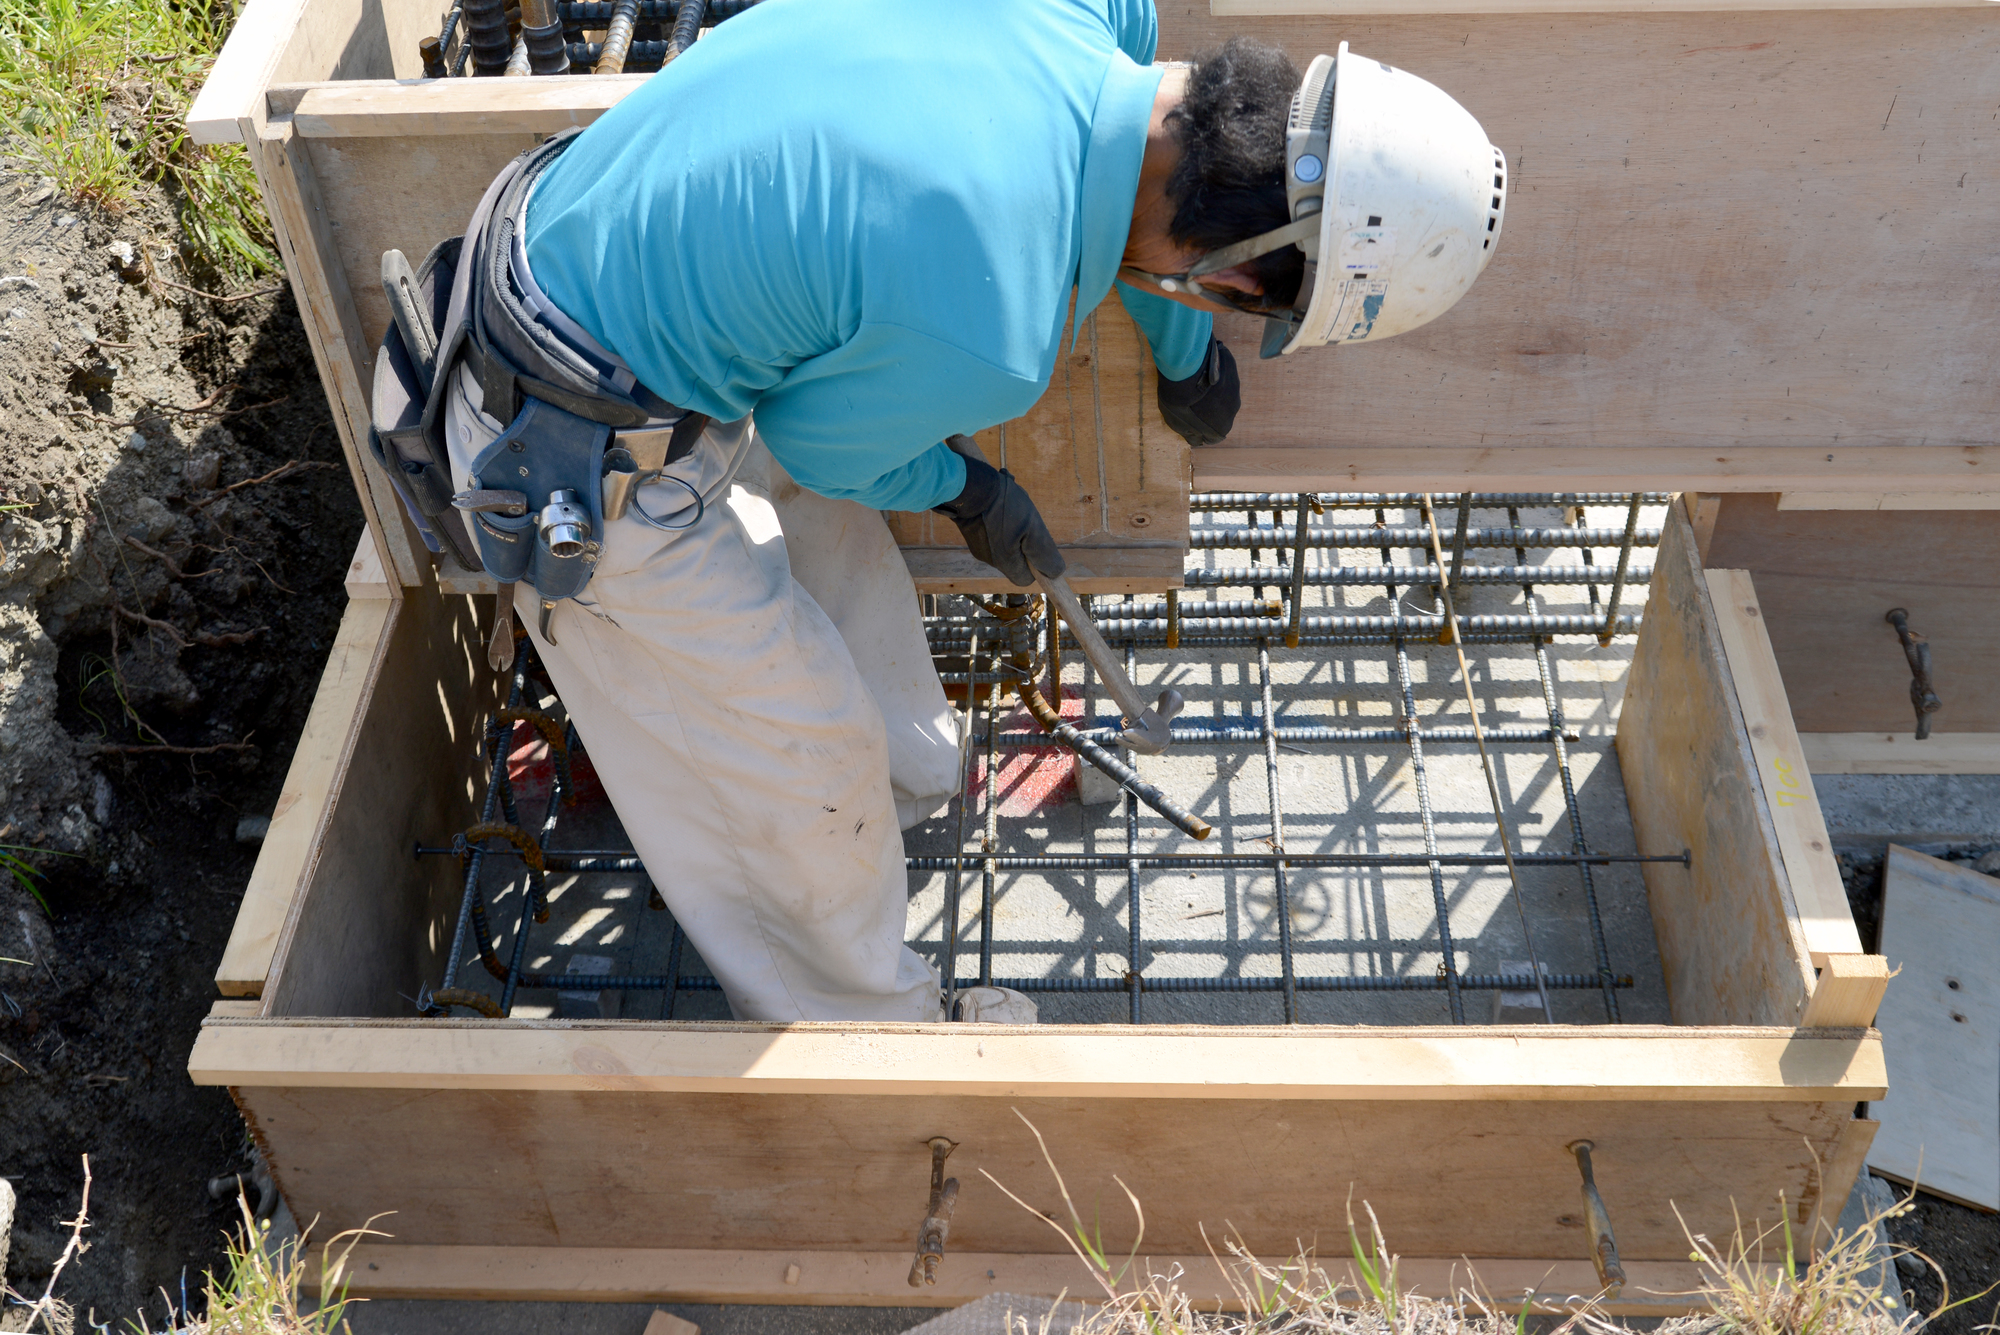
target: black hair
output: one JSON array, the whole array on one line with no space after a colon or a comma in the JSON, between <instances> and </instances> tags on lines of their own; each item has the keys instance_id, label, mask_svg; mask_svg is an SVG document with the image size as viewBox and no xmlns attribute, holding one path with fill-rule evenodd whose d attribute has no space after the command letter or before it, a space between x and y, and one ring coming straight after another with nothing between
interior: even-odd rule
<instances>
[{"instance_id":1,"label":"black hair","mask_svg":"<svg viewBox=\"0 0 2000 1335\"><path fill-rule=\"evenodd\" d=\"M1286 122L1302 76L1282 49L1240 35L1195 59L1184 100L1165 117L1183 153L1165 187L1175 209L1168 231L1174 242L1208 252L1283 226L1291 221L1284 183ZM1294 301L1303 277L1304 255L1295 245L1287 245L1251 263L1267 299L1285 305Z\"/></svg>"}]
</instances>

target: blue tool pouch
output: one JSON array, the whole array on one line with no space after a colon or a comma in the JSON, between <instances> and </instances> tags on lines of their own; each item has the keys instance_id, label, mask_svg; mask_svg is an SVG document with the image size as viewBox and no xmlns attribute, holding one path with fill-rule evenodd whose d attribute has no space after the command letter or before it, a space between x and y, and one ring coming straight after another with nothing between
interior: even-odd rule
<instances>
[{"instance_id":1,"label":"blue tool pouch","mask_svg":"<svg viewBox=\"0 0 2000 1335\"><path fill-rule=\"evenodd\" d=\"M599 559L604 522L600 479L611 428L526 396L514 421L476 458L471 469L477 488L465 496L473 504L487 504L481 493L515 493L525 498L524 512L513 515L484 507L474 512L474 526L483 566L502 583L527 582L547 601L573 597L585 588Z\"/></svg>"}]
</instances>

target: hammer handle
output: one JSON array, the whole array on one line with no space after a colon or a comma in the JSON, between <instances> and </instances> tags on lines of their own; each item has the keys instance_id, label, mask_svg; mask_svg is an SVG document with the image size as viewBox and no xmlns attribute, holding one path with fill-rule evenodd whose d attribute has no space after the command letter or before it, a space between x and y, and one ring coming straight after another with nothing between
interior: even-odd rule
<instances>
[{"instance_id":1,"label":"hammer handle","mask_svg":"<svg viewBox=\"0 0 2000 1335\"><path fill-rule=\"evenodd\" d=\"M1049 576L1036 571L1037 582L1064 622L1068 624L1085 656L1128 721L1136 726L1149 706L1128 677L1120 660L1098 630L1064 576Z\"/></svg>"}]
</instances>

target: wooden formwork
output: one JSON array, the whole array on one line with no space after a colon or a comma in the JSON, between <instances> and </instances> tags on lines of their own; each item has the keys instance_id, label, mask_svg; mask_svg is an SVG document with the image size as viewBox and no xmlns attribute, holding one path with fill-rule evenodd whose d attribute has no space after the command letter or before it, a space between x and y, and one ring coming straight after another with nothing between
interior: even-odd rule
<instances>
[{"instance_id":1,"label":"wooden formwork","mask_svg":"<svg viewBox=\"0 0 2000 1335\"><path fill-rule=\"evenodd\" d=\"M1438 1291L1469 1258L1490 1292L1546 1299L1593 1290L1568 1143L1589 1138L1631 1277L1620 1310L1668 1312L1693 1282L1680 1225L1726 1234L1731 1212L1809 1224L1839 1209L1874 1130L1853 1111L1885 1082L1873 1015L1887 978L1848 916L1753 577L1700 561L1714 507L1669 515L1617 743L1641 851L1691 851L1691 866L1649 866L1646 883L1676 1023L1552 1028L1011 1028L410 1019L401 994L439 969L457 900L448 861L412 862L411 842L469 824L476 794L464 758L498 698L479 651L482 581L432 567L364 450L373 349L387 317L375 278L383 248L418 254L459 229L490 175L539 136L595 118L639 78L417 81L417 43L436 15L417 0L251 0L190 121L197 138L249 146L374 536L218 979L224 994L190 1058L196 1080L232 1089L296 1215L334 1231L388 1209L394 1240L357 1250L354 1293L906 1304L1078 1287L1081 1276L1040 1223L1005 1200L977 1170L1055 1204L1016 1109L1037 1121L1074 1184L1121 1174L1148 1206L1148 1253L1224 1293L1196 1226L1229 1223L1270 1256L1315 1237L1337 1254L1348 1190L1375 1206L1414 1283ZM1154 415L1145 349L1114 303L1097 312L1035 412L982 438L1028 480L1087 590L1158 589L1178 582L1188 487L1676 490L2000 493L1999 393L1983 369L1999 308L1976 147L2000 98L2000 15L1990 6L1676 12L1615 1L1561 16L1444 0L1421 12L1212 18L1197 2L1162 5L1162 59L1250 30L1306 56L1342 40L1453 90L1509 153L1514 187L1501 253L1465 302L1437 325L1380 346L1259 364L1248 324L1221 322L1245 372L1245 412L1227 445L1189 453ZM935 1134L960 1142L952 1167L965 1185L938 1288L904 1286ZM948 532L915 515L892 520L928 588L980 587Z\"/></svg>"},{"instance_id":2,"label":"wooden formwork","mask_svg":"<svg viewBox=\"0 0 2000 1335\"><path fill-rule=\"evenodd\" d=\"M1465 1256L1495 1293L1594 1291L1568 1144L1589 1138L1631 1275L1623 1310L1670 1311L1693 1284L1680 1222L1716 1234L1732 1211L1809 1226L1844 1200L1875 1126L1854 1113L1885 1086L1880 1039L1868 1026L1887 980L1881 959L1861 953L1744 574L1701 570L1689 524L1675 511L1667 522L1617 741L1640 851L1691 853L1691 865L1651 864L1646 884L1675 1021L1672 1026L1469 1028L860 1025L408 1018L407 992L441 967L459 891L450 860L412 861L411 844L474 818L466 751L499 697L478 649L477 599L426 587L352 602L220 975L224 992L189 1061L196 1081L230 1087L295 1214L339 1230L388 1209L394 1240L357 1251L356 1293L938 1304L1003 1290L1053 1293L1082 1279L1039 1221L1004 1198L980 1170L1050 1207L1049 1180L1016 1110L1040 1125L1066 1172L1094 1193L1116 1172L1146 1203L1148 1253L1222 1294L1198 1228L1228 1225L1269 1256L1316 1236L1337 1253L1348 1191L1373 1205L1416 1282L1437 1291ZM939 1287L912 1291L903 1281L927 1190L930 1136L958 1142L952 1165L964 1186Z\"/></svg>"}]
</instances>

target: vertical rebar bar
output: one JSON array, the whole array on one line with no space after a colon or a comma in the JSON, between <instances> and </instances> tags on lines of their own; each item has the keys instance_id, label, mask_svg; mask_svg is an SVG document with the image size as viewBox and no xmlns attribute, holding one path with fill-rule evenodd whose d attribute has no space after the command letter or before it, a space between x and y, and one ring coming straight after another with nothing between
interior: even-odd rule
<instances>
[{"instance_id":1,"label":"vertical rebar bar","mask_svg":"<svg viewBox=\"0 0 2000 1335\"><path fill-rule=\"evenodd\" d=\"M1547 639L1537 636L1533 647L1553 748L1571 832L1572 852L1581 855L1589 853L1567 755L1564 731L1566 726L1547 652ZM1593 946L1607 1017L1613 1024L1621 1021L1592 871L1588 863L1577 864L1585 897ZM1532 582L1522 582L1525 610L1530 616L1537 612L1537 600ZM1519 527L1518 508L1508 507L1509 525ZM1516 548L1517 563L1525 568L1528 564L1525 548Z\"/></svg>"},{"instance_id":2,"label":"vertical rebar bar","mask_svg":"<svg viewBox=\"0 0 2000 1335\"><path fill-rule=\"evenodd\" d=\"M1474 691L1470 669L1458 631L1454 592L1448 581L1441 586L1446 626L1451 631L1469 714L1494 817L1533 978L1546 1020L1555 1021L1525 907L1525 897L1510 840L1496 769L1488 749ZM1426 493L1422 503L1433 558L1442 571L1444 561L1432 499Z\"/></svg>"},{"instance_id":3,"label":"vertical rebar bar","mask_svg":"<svg viewBox=\"0 0 2000 1335\"><path fill-rule=\"evenodd\" d=\"M622 73L635 30L638 10L636 0L615 0L614 6L600 54L593 72L602 75Z\"/></svg>"},{"instance_id":4,"label":"vertical rebar bar","mask_svg":"<svg viewBox=\"0 0 2000 1335\"><path fill-rule=\"evenodd\" d=\"M1445 979L1449 1010L1453 1023L1466 1023L1449 920L1449 904L1444 885L1442 866L1436 859L1438 852L1434 813L1430 800L1427 775L1417 715L1407 642L1400 634L1393 640L1403 709L1405 738L1411 759L1413 781L1417 796L1422 836L1428 864L1442 955L1440 969ZM1392 609L1399 598L1393 576L1386 585ZM1384 546L1380 551L1383 566L1394 566L1392 550ZM1378 523L1386 525L1386 511L1378 507L1375 512Z\"/></svg>"},{"instance_id":5,"label":"vertical rebar bar","mask_svg":"<svg viewBox=\"0 0 2000 1335\"><path fill-rule=\"evenodd\" d=\"M1137 858L1138 798L1129 788L1124 793L1127 877L1128 922L1127 981L1130 1023L1142 1024L1142 958L1143 944L1141 914L1140 869ZM1126 676L1136 682L1136 645L1128 640L1126 647Z\"/></svg>"},{"instance_id":6,"label":"vertical rebar bar","mask_svg":"<svg viewBox=\"0 0 2000 1335\"><path fill-rule=\"evenodd\" d=\"M1618 613L1634 546L1643 493L1635 492L1631 496L1614 579L1607 605L1604 624L1598 635L1599 647L1608 647L1616 634Z\"/></svg>"},{"instance_id":7,"label":"vertical rebar bar","mask_svg":"<svg viewBox=\"0 0 2000 1335\"><path fill-rule=\"evenodd\" d=\"M958 770L960 785L955 841L956 864L946 906L942 955L943 1013L946 1020L956 1018L955 1008L957 939L960 928L962 894L965 870L964 841L966 806L970 793L970 767L972 759L972 740L976 714L976 685L968 687ZM969 667L977 663L980 637L976 629L971 638L967 661Z\"/></svg>"},{"instance_id":8,"label":"vertical rebar bar","mask_svg":"<svg viewBox=\"0 0 2000 1335\"><path fill-rule=\"evenodd\" d=\"M695 44L706 13L706 0L680 0L670 38L662 62L663 69Z\"/></svg>"},{"instance_id":9,"label":"vertical rebar bar","mask_svg":"<svg viewBox=\"0 0 2000 1335\"><path fill-rule=\"evenodd\" d=\"M1285 852L1280 779L1277 762L1273 695L1270 667L1268 638L1259 638L1258 652L1268 799L1271 809L1272 829L1274 892L1280 950L1284 1023L1297 1023L1296 976L1291 935L1292 928Z\"/></svg>"},{"instance_id":10,"label":"vertical rebar bar","mask_svg":"<svg viewBox=\"0 0 2000 1335\"><path fill-rule=\"evenodd\" d=\"M1289 650L1299 647L1309 519L1317 495L1310 493L1300 493L1296 532L1297 545L1292 552L1292 567L1289 593L1290 605L1284 643Z\"/></svg>"},{"instance_id":11,"label":"vertical rebar bar","mask_svg":"<svg viewBox=\"0 0 2000 1335\"><path fill-rule=\"evenodd\" d=\"M1000 658L997 643L990 655L990 680L987 699L983 847L980 949L980 985L992 985L993 930L997 843L997 776L995 761L998 716ZM976 679L976 664L971 664Z\"/></svg>"},{"instance_id":12,"label":"vertical rebar bar","mask_svg":"<svg viewBox=\"0 0 2000 1335\"><path fill-rule=\"evenodd\" d=\"M672 931L665 975L668 980L662 1011L662 1020L673 1019L679 987L684 935L676 918L672 925Z\"/></svg>"},{"instance_id":13,"label":"vertical rebar bar","mask_svg":"<svg viewBox=\"0 0 2000 1335\"><path fill-rule=\"evenodd\" d=\"M462 11L466 32L460 58L461 68L467 51L471 53L474 77L499 76L506 72L514 44L508 29L505 0L463 0Z\"/></svg>"}]
</instances>

